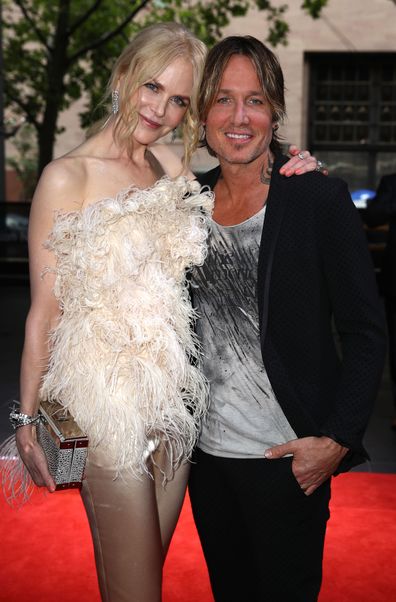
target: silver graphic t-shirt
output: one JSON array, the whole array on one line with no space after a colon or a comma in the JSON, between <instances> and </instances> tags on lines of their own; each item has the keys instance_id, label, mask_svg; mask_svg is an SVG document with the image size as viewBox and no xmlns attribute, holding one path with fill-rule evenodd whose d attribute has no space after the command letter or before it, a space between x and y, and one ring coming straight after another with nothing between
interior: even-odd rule
<instances>
[{"instance_id":1,"label":"silver graphic t-shirt","mask_svg":"<svg viewBox=\"0 0 396 602\"><path fill-rule=\"evenodd\" d=\"M199 313L198 330L204 351L203 370L210 383L210 404L208 413L204 421L199 446L203 451L218 456L242 458L262 458L264 449L297 438L277 402L262 361L259 333L256 291L259 247L265 212L265 207L255 215L236 226L222 226L213 221L209 244L209 253L204 265L194 270L192 280L194 303Z\"/></svg>"}]
</instances>

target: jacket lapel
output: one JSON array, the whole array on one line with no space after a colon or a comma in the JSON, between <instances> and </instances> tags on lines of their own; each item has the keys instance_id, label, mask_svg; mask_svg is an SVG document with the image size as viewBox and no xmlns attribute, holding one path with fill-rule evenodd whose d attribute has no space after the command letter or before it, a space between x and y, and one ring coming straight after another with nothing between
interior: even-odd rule
<instances>
[{"instance_id":1,"label":"jacket lapel","mask_svg":"<svg viewBox=\"0 0 396 602\"><path fill-rule=\"evenodd\" d=\"M220 176L221 172L220 166L216 166L216 167L209 171L205 173L197 175L197 179L201 186L208 186L213 190L215 185L217 182Z\"/></svg>"},{"instance_id":2,"label":"jacket lapel","mask_svg":"<svg viewBox=\"0 0 396 602\"><path fill-rule=\"evenodd\" d=\"M260 325L260 334L261 344L263 345L266 335L268 320L269 296L270 284L272 268L275 250L285 210L285 195L282 194L283 184L285 177L279 173L279 169L288 159L281 155L276 157L273 168L264 224L260 246L258 266L257 291Z\"/></svg>"}]
</instances>

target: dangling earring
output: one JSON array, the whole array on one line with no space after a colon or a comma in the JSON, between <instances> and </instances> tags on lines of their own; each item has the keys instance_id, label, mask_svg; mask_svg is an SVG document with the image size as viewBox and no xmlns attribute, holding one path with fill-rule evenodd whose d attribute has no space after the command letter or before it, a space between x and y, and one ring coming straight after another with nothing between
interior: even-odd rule
<instances>
[{"instance_id":1,"label":"dangling earring","mask_svg":"<svg viewBox=\"0 0 396 602\"><path fill-rule=\"evenodd\" d=\"M112 112L115 116L119 111L119 91L117 90L113 90L112 93L111 97L112 99Z\"/></svg>"},{"instance_id":2,"label":"dangling earring","mask_svg":"<svg viewBox=\"0 0 396 602\"><path fill-rule=\"evenodd\" d=\"M174 128L172 131L171 137L171 141L172 143L175 142L175 141L177 137L177 128Z\"/></svg>"}]
</instances>

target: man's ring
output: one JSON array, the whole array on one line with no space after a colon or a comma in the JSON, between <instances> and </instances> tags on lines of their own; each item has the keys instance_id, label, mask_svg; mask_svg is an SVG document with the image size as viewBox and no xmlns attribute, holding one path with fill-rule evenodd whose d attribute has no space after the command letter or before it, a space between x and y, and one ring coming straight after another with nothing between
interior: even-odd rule
<instances>
[{"instance_id":1,"label":"man's ring","mask_svg":"<svg viewBox=\"0 0 396 602\"><path fill-rule=\"evenodd\" d=\"M301 150L298 154L298 157L302 160L304 160L305 157L303 152Z\"/></svg>"},{"instance_id":2,"label":"man's ring","mask_svg":"<svg viewBox=\"0 0 396 602\"><path fill-rule=\"evenodd\" d=\"M324 167L325 169L325 163L319 160L317 160L317 164L315 170L316 171L320 172Z\"/></svg>"}]
</instances>

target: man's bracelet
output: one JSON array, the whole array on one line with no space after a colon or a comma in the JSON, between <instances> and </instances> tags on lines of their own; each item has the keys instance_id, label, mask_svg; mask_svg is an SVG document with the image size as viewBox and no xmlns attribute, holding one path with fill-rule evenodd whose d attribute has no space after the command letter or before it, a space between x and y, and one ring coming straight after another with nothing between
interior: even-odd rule
<instances>
[{"instance_id":1,"label":"man's bracelet","mask_svg":"<svg viewBox=\"0 0 396 602\"><path fill-rule=\"evenodd\" d=\"M17 428L38 422L40 419L40 415L32 416L22 413L18 410L13 409L9 415L9 419L14 430L18 429Z\"/></svg>"}]
</instances>

